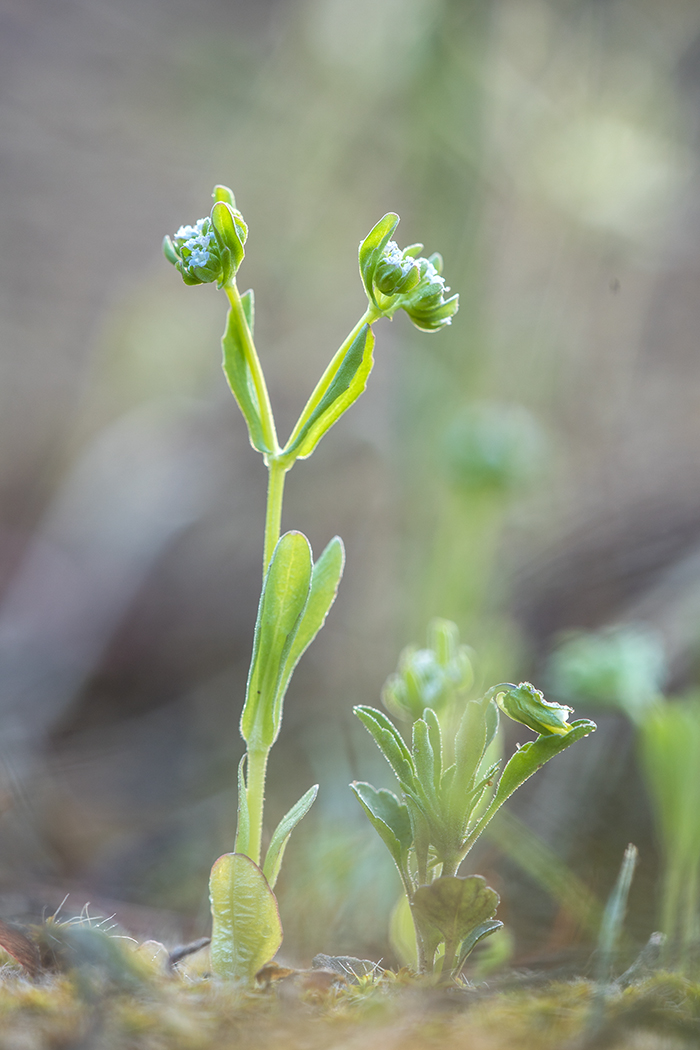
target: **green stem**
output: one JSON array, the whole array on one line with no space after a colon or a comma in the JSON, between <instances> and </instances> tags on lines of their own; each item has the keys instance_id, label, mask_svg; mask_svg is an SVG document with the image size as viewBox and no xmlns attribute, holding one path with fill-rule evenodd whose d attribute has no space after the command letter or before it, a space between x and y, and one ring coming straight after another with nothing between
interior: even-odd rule
<instances>
[{"instance_id":1,"label":"green stem","mask_svg":"<svg viewBox=\"0 0 700 1050\"><path fill-rule=\"evenodd\" d=\"M243 340L246 358L255 389L260 410L261 424L266 445L274 456L279 451L279 447L273 415L268 392L262 369L248 324L235 280L224 287L232 310L235 314Z\"/></svg>"},{"instance_id":2,"label":"green stem","mask_svg":"<svg viewBox=\"0 0 700 1050\"><path fill-rule=\"evenodd\" d=\"M247 796L250 824L248 857L260 866L263 817L266 771L269 750L249 752L247 758Z\"/></svg>"},{"instance_id":3,"label":"green stem","mask_svg":"<svg viewBox=\"0 0 700 1050\"><path fill-rule=\"evenodd\" d=\"M285 477L287 467L275 459L271 459L268 463L269 472L264 542L263 575L267 572L275 547L280 537L282 505Z\"/></svg>"}]
</instances>

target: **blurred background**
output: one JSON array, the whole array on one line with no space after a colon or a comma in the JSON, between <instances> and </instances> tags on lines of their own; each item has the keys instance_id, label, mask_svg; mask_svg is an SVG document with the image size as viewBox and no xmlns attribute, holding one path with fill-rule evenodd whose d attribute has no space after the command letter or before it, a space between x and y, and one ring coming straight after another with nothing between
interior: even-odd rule
<instances>
[{"instance_id":1,"label":"blurred background","mask_svg":"<svg viewBox=\"0 0 700 1050\"><path fill-rule=\"evenodd\" d=\"M451 329L426 337L401 316L377 325L376 366L365 396L288 480L283 525L306 531L317 553L338 532L347 544L348 565L336 606L292 682L270 771L267 818L271 826L312 782L321 783L320 799L291 842L279 887L287 959L307 962L319 950L394 960L385 932L400 888L389 858L346 787L355 778L391 787L390 771L351 712L353 703L375 703L403 645L423 643L431 616L452 618L476 654L478 685L526 677L600 722L598 733L557 759L512 800L511 819L467 861L500 889L515 962L553 958L592 937L575 900L546 882L556 860L567 883L605 900L630 839L641 849L628 926L640 944L657 928L663 853L639 762L630 705L663 692L685 694L700 684L700 12L689 0L228 0L0 0L0 496L0 914L9 919L50 911L70 892L67 910L110 909L132 931L174 940L207 932L207 875L214 858L232 847L241 709L260 583L265 476L219 368L225 301L211 286L188 289L161 256L161 237L209 212L214 182L231 185L251 230L239 285L256 290L256 338L283 437L322 369L364 309L355 247L386 210L400 212L399 242L439 250L462 307Z\"/></svg>"}]
</instances>

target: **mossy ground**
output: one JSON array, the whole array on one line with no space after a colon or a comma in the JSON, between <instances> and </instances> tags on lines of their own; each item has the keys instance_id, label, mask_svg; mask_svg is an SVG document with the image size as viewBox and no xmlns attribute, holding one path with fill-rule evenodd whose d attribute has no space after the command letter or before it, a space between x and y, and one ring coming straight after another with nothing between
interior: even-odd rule
<instances>
[{"instance_id":1,"label":"mossy ground","mask_svg":"<svg viewBox=\"0 0 700 1050\"><path fill-rule=\"evenodd\" d=\"M141 964L121 972L98 966L78 967L67 973L46 973L31 980L14 964L0 969L0 1049L5 1050L236 1050L399 1050L631 1050L669 1050L700 1046L700 985L672 973L661 973L621 992L608 992L603 998L590 981L576 980L531 987L526 977L514 977L507 987L435 988L405 973L361 980L359 985L314 980L312 971L298 973L251 992L199 976L195 967L168 974Z\"/></svg>"}]
</instances>

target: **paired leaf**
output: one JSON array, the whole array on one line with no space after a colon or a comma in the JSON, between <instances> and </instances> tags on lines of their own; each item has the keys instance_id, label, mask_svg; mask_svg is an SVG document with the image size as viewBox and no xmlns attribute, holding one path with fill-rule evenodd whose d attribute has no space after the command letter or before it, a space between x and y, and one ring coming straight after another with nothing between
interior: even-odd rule
<instances>
[{"instance_id":1,"label":"paired leaf","mask_svg":"<svg viewBox=\"0 0 700 1050\"><path fill-rule=\"evenodd\" d=\"M257 450L263 453L273 452L266 443L262 423L262 409L255 386L246 351L248 341L242 327L243 319L251 330L253 300L251 290L242 300L243 318L233 306L228 313L226 326L222 340L223 362L222 366L230 387L248 427L250 443Z\"/></svg>"},{"instance_id":2,"label":"paired leaf","mask_svg":"<svg viewBox=\"0 0 700 1050\"><path fill-rule=\"evenodd\" d=\"M276 899L259 867L246 856L236 853L222 855L215 863L210 874L210 897L213 923L210 953L213 973L216 977L252 982L256 973L275 956L282 942L283 935Z\"/></svg>"},{"instance_id":3,"label":"paired leaf","mask_svg":"<svg viewBox=\"0 0 700 1050\"><path fill-rule=\"evenodd\" d=\"M401 874L404 874L409 850L413 842L413 833L407 807L391 792L385 789L377 790L368 783L353 782L350 786L363 807L370 821L389 850Z\"/></svg>"},{"instance_id":4,"label":"paired leaf","mask_svg":"<svg viewBox=\"0 0 700 1050\"><path fill-rule=\"evenodd\" d=\"M354 712L373 737L379 748L391 766L403 789L414 792L416 788L416 773L412 758L405 743L393 724L383 713L371 707L360 705L353 708Z\"/></svg>"},{"instance_id":5,"label":"paired leaf","mask_svg":"<svg viewBox=\"0 0 700 1050\"><path fill-rule=\"evenodd\" d=\"M297 825L309 811L318 793L319 785L313 785L281 820L272 836L264 862L263 872L271 888L274 889L279 873L284 853L292 832Z\"/></svg>"},{"instance_id":6,"label":"paired leaf","mask_svg":"<svg viewBox=\"0 0 700 1050\"><path fill-rule=\"evenodd\" d=\"M283 698L292 674L301 657L320 630L336 597L345 562L345 552L343 542L337 535L329 543L313 566L308 600L285 662L284 668L279 687L279 691Z\"/></svg>"},{"instance_id":7,"label":"paired leaf","mask_svg":"<svg viewBox=\"0 0 700 1050\"><path fill-rule=\"evenodd\" d=\"M365 389L373 364L374 335L370 326L365 324L345 352L335 357L311 396L282 454L293 459L305 459L311 455L323 436L357 399Z\"/></svg>"},{"instance_id":8,"label":"paired leaf","mask_svg":"<svg viewBox=\"0 0 700 1050\"><path fill-rule=\"evenodd\" d=\"M247 760L247 754L244 754L238 766L238 783L237 826L234 853L248 854L250 846L250 820L244 768Z\"/></svg>"},{"instance_id":9,"label":"paired leaf","mask_svg":"<svg viewBox=\"0 0 700 1050\"><path fill-rule=\"evenodd\" d=\"M479 927L494 916L499 903L499 895L485 881L481 876L473 875L468 877L448 876L440 877L431 884L417 888L412 901L413 911L420 925L438 931L447 948L462 943Z\"/></svg>"},{"instance_id":10,"label":"paired leaf","mask_svg":"<svg viewBox=\"0 0 700 1050\"><path fill-rule=\"evenodd\" d=\"M279 733L282 711L284 675L287 661L308 600L312 570L312 560L309 542L301 532L288 532L280 538L273 554L263 587L255 630L253 651L240 729L249 751L264 751L271 747Z\"/></svg>"}]
</instances>

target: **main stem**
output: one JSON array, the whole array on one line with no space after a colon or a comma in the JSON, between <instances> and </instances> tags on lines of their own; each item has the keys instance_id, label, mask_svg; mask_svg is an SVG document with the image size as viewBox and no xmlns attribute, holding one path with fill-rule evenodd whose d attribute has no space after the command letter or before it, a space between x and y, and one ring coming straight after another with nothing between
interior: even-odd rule
<instances>
[{"instance_id":1,"label":"main stem","mask_svg":"<svg viewBox=\"0 0 700 1050\"><path fill-rule=\"evenodd\" d=\"M264 540L263 577L266 573L276 545L280 537L281 525L281 516L286 467L277 460L271 459L268 464L269 472Z\"/></svg>"},{"instance_id":2,"label":"main stem","mask_svg":"<svg viewBox=\"0 0 700 1050\"><path fill-rule=\"evenodd\" d=\"M248 752L247 760L247 798L250 823L249 843L248 856L260 867L266 769L269 750Z\"/></svg>"}]
</instances>

